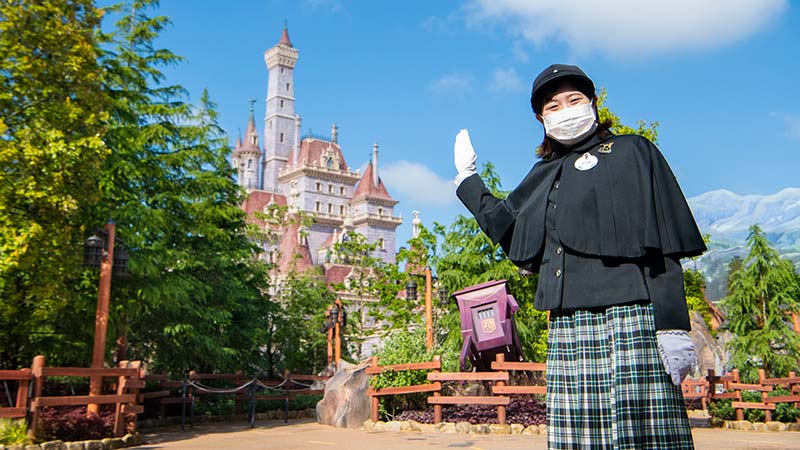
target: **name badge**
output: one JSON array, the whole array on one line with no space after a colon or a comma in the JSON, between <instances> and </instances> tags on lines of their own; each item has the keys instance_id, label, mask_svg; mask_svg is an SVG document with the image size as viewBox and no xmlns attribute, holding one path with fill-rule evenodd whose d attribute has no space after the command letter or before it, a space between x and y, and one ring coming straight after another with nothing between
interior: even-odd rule
<instances>
[{"instance_id":1,"label":"name badge","mask_svg":"<svg viewBox=\"0 0 800 450\"><path fill-rule=\"evenodd\" d=\"M598 158L591 154L587 152L580 157L575 161L574 166L577 170L584 171L589 170L596 166L598 162Z\"/></svg>"}]
</instances>

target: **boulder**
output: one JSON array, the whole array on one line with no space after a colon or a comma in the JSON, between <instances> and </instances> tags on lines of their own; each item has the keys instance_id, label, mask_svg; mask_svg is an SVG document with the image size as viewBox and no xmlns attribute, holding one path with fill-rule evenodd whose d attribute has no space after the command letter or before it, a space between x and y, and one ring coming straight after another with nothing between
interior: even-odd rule
<instances>
[{"instance_id":1,"label":"boulder","mask_svg":"<svg viewBox=\"0 0 800 450\"><path fill-rule=\"evenodd\" d=\"M515 435L519 435L522 434L523 430L525 429L524 425L520 424L511 424L511 433Z\"/></svg>"},{"instance_id":2,"label":"boulder","mask_svg":"<svg viewBox=\"0 0 800 450\"><path fill-rule=\"evenodd\" d=\"M694 346L697 357L697 365L694 372L690 374L692 378L697 379L707 375L709 369L713 369L718 374L723 373L730 355L724 349L725 344L731 339L732 335L728 332L718 332L716 339L711 333L700 314L696 312L690 312L691 326L691 330L689 334Z\"/></svg>"},{"instance_id":3,"label":"boulder","mask_svg":"<svg viewBox=\"0 0 800 450\"><path fill-rule=\"evenodd\" d=\"M459 433L465 434L469 433L471 429L471 425L470 423L465 421L461 421L461 422L456 423L456 431Z\"/></svg>"},{"instance_id":4,"label":"boulder","mask_svg":"<svg viewBox=\"0 0 800 450\"><path fill-rule=\"evenodd\" d=\"M323 399L316 406L316 417L318 423L343 428L360 428L366 420L370 418L371 400L366 394L369 383L369 377L364 371L369 365L368 361L356 366L340 360L339 368L331 378L326 382Z\"/></svg>"},{"instance_id":5,"label":"boulder","mask_svg":"<svg viewBox=\"0 0 800 450\"><path fill-rule=\"evenodd\" d=\"M59 440L54 440L56 441L51 441L43 443L41 445L42 450L66 450L66 446L64 442Z\"/></svg>"}]
</instances>

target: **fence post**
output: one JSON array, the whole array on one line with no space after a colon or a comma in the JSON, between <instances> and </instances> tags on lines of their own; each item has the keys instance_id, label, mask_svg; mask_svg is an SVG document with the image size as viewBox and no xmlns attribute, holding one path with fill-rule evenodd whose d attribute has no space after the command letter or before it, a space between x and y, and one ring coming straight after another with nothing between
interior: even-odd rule
<instances>
[{"instance_id":1,"label":"fence post","mask_svg":"<svg viewBox=\"0 0 800 450\"><path fill-rule=\"evenodd\" d=\"M29 437L34 438L37 432L39 417L39 407L36 401L42 394L44 378L43 374L43 370L45 366L45 358L42 354L34 357L31 370L33 375L33 399L31 403L31 423L29 429Z\"/></svg>"},{"instance_id":2,"label":"fence post","mask_svg":"<svg viewBox=\"0 0 800 450\"><path fill-rule=\"evenodd\" d=\"M738 408L734 411L736 411L736 416L738 422L744 420L744 408ZM739 383L739 373L738 369L732 369L731 373L734 379L734 383ZM738 401L741 402L743 401L740 389L735 389Z\"/></svg>"},{"instance_id":3,"label":"fence post","mask_svg":"<svg viewBox=\"0 0 800 450\"><path fill-rule=\"evenodd\" d=\"M434 404L434 424L441 423L442 419L442 405L438 404ZM439 367L438 369L434 369L431 371L438 373L442 373L441 366L441 359L440 355L434 355L433 360L440 363ZM437 397L441 396L441 388L438 390L433 392L433 396Z\"/></svg>"},{"instance_id":4,"label":"fence post","mask_svg":"<svg viewBox=\"0 0 800 450\"><path fill-rule=\"evenodd\" d=\"M502 425L506 424L506 407L503 405L498 405L497 407L498 419L498 423ZM501 363L505 362L505 353L501 352L496 355L496 362ZM505 381L497 381L493 384L500 387L505 386Z\"/></svg>"},{"instance_id":5,"label":"fence post","mask_svg":"<svg viewBox=\"0 0 800 450\"><path fill-rule=\"evenodd\" d=\"M24 379L19 381L16 400L16 408L26 408L29 394L29 390L30 376L28 379ZM30 375L31 370L27 368L23 369L20 370Z\"/></svg>"},{"instance_id":6,"label":"fence post","mask_svg":"<svg viewBox=\"0 0 800 450\"><path fill-rule=\"evenodd\" d=\"M115 406L114 422L113 431L115 437L120 437L124 435L125 423L125 417L123 413L123 408L121 403L117 402ZM116 395L120 395L124 394L125 386L125 376L119 376L117 379ZM121 368L128 368L128 361L124 360L119 362L118 367Z\"/></svg>"},{"instance_id":7,"label":"fence post","mask_svg":"<svg viewBox=\"0 0 800 450\"><path fill-rule=\"evenodd\" d=\"M758 381L761 386L764 386L766 377L765 371L762 367L762 369L758 369ZM765 416L765 422L768 422L772 420L771 410L764 410ZM768 393L765 391L761 391L761 399L762 403L767 404Z\"/></svg>"},{"instance_id":8,"label":"fence post","mask_svg":"<svg viewBox=\"0 0 800 450\"><path fill-rule=\"evenodd\" d=\"M379 418L379 399L377 395L371 395L371 419L373 422L377 422ZM371 367L379 367L378 362L378 357L373 355L371 362Z\"/></svg>"}]
</instances>

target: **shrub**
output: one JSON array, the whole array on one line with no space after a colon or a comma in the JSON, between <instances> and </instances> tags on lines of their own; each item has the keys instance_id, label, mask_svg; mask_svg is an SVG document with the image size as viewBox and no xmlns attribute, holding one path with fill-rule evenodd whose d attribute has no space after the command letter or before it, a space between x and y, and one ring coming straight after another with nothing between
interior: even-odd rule
<instances>
[{"instance_id":1,"label":"shrub","mask_svg":"<svg viewBox=\"0 0 800 450\"><path fill-rule=\"evenodd\" d=\"M724 420L735 420L735 410L731 406L731 400L727 399L721 399L717 400L713 400L708 404L709 413L716 422L720 422Z\"/></svg>"},{"instance_id":2,"label":"shrub","mask_svg":"<svg viewBox=\"0 0 800 450\"><path fill-rule=\"evenodd\" d=\"M27 427L24 419L19 419L15 420L9 419L0 419L0 445L13 445L15 444L26 445L31 443L27 435Z\"/></svg>"},{"instance_id":3,"label":"shrub","mask_svg":"<svg viewBox=\"0 0 800 450\"><path fill-rule=\"evenodd\" d=\"M435 354L441 355L443 366L443 371L456 371L458 357L455 353L443 351L441 347L437 346L430 352L426 350L425 329L421 327L413 331L397 330L385 340L383 349L377 354L380 365L387 365L431 361ZM393 417L403 411L408 410L423 410L427 405L427 397L430 393L420 393L416 394L396 395L380 397L380 411L382 416ZM415 371L389 372L373 376L371 380L371 386L376 389L424 384L428 383L426 376L428 371L424 370L413 370Z\"/></svg>"},{"instance_id":4,"label":"shrub","mask_svg":"<svg viewBox=\"0 0 800 450\"><path fill-rule=\"evenodd\" d=\"M778 403L773 414L773 420L774 420L786 423L794 423L800 414L800 410L794 407L794 403ZM779 388L768 394L771 396L788 396L793 394L790 390L783 388Z\"/></svg>"},{"instance_id":5,"label":"shrub","mask_svg":"<svg viewBox=\"0 0 800 450\"><path fill-rule=\"evenodd\" d=\"M40 430L42 440L55 440L70 441L93 440L111 437L113 433L114 413L110 411L102 411L98 414L87 414L86 407L55 407L44 409L40 417Z\"/></svg>"}]
</instances>

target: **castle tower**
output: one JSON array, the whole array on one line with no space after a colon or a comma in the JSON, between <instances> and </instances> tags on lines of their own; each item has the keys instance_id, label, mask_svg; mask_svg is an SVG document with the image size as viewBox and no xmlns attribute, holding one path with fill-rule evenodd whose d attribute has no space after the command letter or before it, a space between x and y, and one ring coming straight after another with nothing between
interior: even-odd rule
<instances>
[{"instance_id":1,"label":"castle tower","mask_svg":"<svg viewBox=\"0 0 800 450\"><path fill-rule=\"evenodd\" d=\"M262 165L261 188L266 191L273 192L278 192L278 171L284 167L291 154L296 141L296 125L294 89L293 72L299 53L292 45L285 23L283 32L278 44L266 51L264 57L268 72L268 84L267 88L264 142L265 153Z\"/></svg>"},{"instance_id":2,"label":"castle tower","mask_svg":"<svg viewBox=\"0 0 800 450\"><path fill-rule=\"evenodd\" d=\"M388 263L395 263L395 244L396 229L402 222L401 218L393 215L393 208L398 202L391 197L380 177L378 171L378 144L374 143L372 153L372 159L359 181L351 201L353 220L355 231L366 237L368 242L378 244L374 255Z\"/></svg>"},{"instance_id":3,"label":"castle tower","mask_svg":"<svg viewBox=\"0 0 800 450\"><path fill-rule=\"evenodd\" d=\"M251 100L250 112L249 119L243 142L240 135L232 156L233 165L237 170L237 181L239 185L248 189L257 189L259 185L258 182L258 166L262 156L262 152L260 148L254 118L253 104L256 100Z\"/></svg>"}]
</instances>

